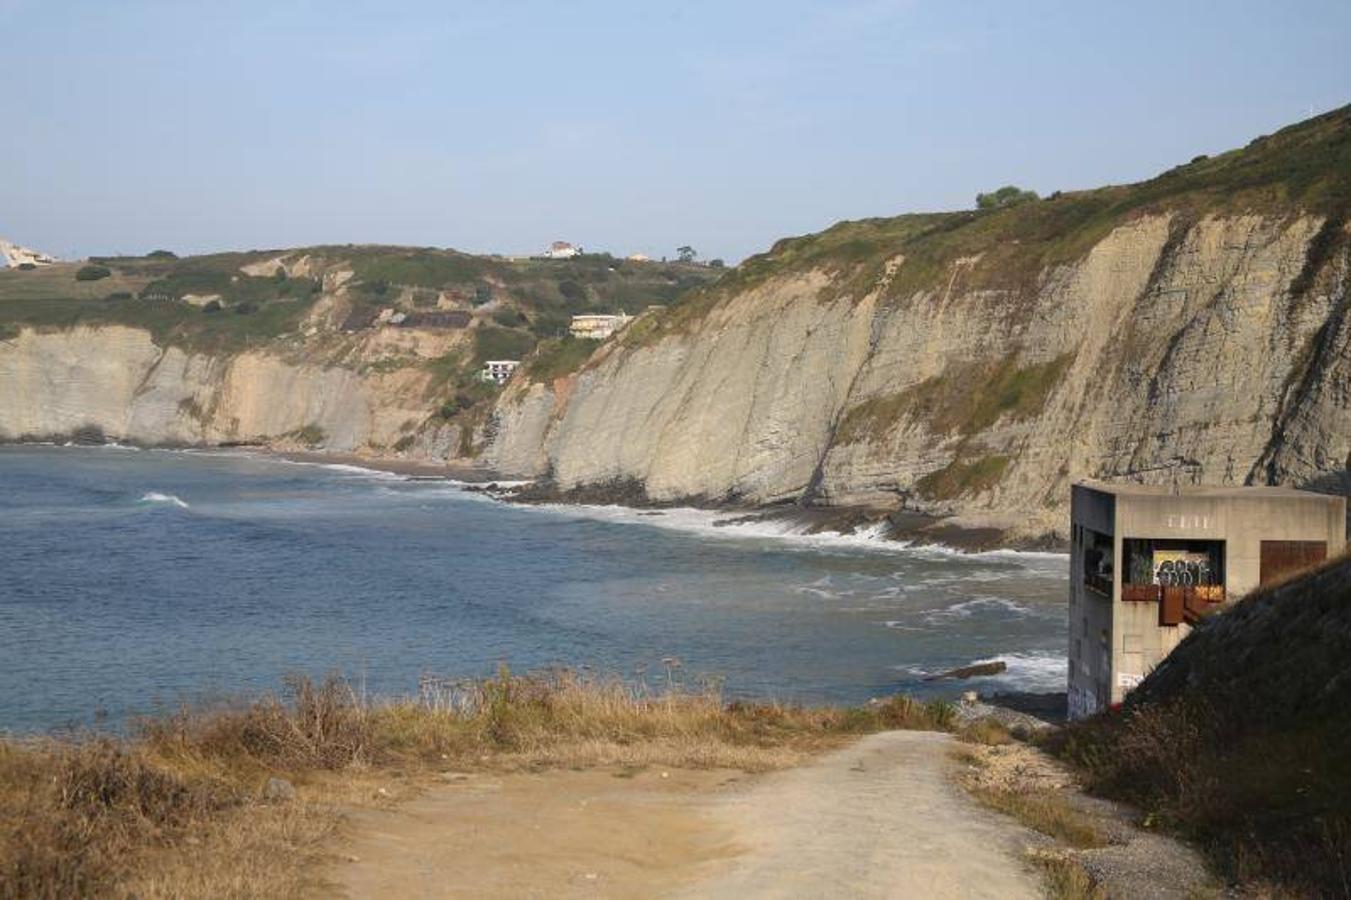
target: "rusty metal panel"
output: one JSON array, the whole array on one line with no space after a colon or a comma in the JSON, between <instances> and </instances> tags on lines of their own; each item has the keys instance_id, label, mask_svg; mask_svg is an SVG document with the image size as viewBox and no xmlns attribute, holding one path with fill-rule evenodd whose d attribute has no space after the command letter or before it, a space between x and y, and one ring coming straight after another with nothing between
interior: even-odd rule
<instances>
[{"instance_id":1,"label":"rusty metal panel","mask_svg":"<svg viewBox=\"0 0 1351 900\"><path fill-rule=\"evenodd\" d=\"M1185 614L1185 588L1168 586L1162 588L1159 610L1158 622L1160 626L1176 626L1183 622Z\"/></svg>"},{"instance_id":2,"label":"rusty metal panel","mask_svg":"<svg viewBox=\"0 0 1351 900\"><path fill-rule=\"evenodd\" d=\"M1277 579L1287 574L1305 569L1323 562L1327 556L1327 545L1325 541L1269 541L1265 540L1261 542L1260 558L1260 582L1264 584Z\"/></svg>"},{"instance_id":3,"label":"rusty metal panel","mask_svg":"<svg viewBox=\"0 0 1351 900\"><path fill-rule=\"evenodd\" d=\"M1121 590L1121 601L1140 602L1157 602L1160 598L1161 586L1153 584L1123 584Z\"/></svg>"}]
</instances>

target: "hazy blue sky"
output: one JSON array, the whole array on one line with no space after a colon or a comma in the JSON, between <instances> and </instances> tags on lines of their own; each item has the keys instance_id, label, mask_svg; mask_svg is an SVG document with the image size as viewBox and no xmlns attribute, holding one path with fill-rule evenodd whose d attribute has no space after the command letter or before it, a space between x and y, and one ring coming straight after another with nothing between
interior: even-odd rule
<instances>
[{"instance_id":1,"label":"hazy blue sky","mask_svg":"<svg viewBox=\"0 0 1351 900\"><path fill-rule=\"evenodd\" d=\"M1042 192L1141 179L1202 152L1215 152L1351 100L1351 1L1243 2L937 2L890 0L636 4L631 2L527 3L152 2L0 0L0 235L66 256L167 248L183 252L335 242L389 242L508 252L532 251L559 237L598 250L672 255L680 243L732 260L767 247L776 237L820 229L839 219L970 206L975 193L1010 181Z\"/></svg>"}]
</instances>

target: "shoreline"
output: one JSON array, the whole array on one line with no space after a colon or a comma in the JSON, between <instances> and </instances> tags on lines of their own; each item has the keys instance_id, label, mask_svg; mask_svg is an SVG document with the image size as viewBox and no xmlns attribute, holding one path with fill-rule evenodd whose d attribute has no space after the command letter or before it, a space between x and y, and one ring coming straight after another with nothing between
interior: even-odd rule
<instances>
[{"instance_id":1,"label":"shoreline","mask_svg":"<svg viewBox=\"0 0 1351 900\"><path fill-rule=\"evenodd\" d=\"M1048 534L1033 538L1012 538L1008 528L959 521L956 516L938 516L916 511L854 506L806 506L787 502L761 506L693 497L675 501L653 501L637 481L627 481L562 490L549 484L527 479L512 479L482 467L336 451L287 449L258 444L229 444L168 446L106 441L102 443L46 438L0 442L0 446L104 447L140 450L173 450L189 452L244 452L264 458L317 466L344 466L400 476L410 480L444 480L503 503L527 506L618 508L639 514L669 510L696 510L724 514L728 517L712 523L715 527L782 524L794 529L784 534L808 537L828 534L851 539L873 530L876 540L919 548L931 547L963 554L1002 552L1066 554L1069 543Z\"/></svg>"}]
</instances>

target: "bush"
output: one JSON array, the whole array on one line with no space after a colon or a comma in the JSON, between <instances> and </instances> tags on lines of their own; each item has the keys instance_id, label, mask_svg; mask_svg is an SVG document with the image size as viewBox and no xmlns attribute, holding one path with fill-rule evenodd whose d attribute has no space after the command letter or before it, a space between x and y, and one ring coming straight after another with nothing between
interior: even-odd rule
<instances>
[{"instance_id":1,"label":"bush","mask_svg":"<svg viewBox=\"0 0 1351 900\"><path fill-rule=\"evenodd\" d=\"M480 364L492 359L520 359L533 348L536 342L535 337L527 332L492 326L478 328L475 332L476 362Z\"/></svg>"},{"instance_id":2,"label":"bush","mask_svg":"<svg viewBox=\"0 0 1351 900\"><path fill-rule=\"evenodd\" d=\"M219 300L212 299L202 306L202 312L209 314L221 312L222 306Z\"/></svg>"},{"instance_id":3,"label":"bush","mask_svg":"<svg viewBox=\"0 0 1351 900\"><path fill-rule=\"evenodd\" d=\"M76 272L75 279L83 282L100 280L111 275L111 270L104 266L95 264L91 264L82 267Z\"/></svg>"},{"instance_id":4,"label":"bush","mask_svg":"<svg viewBox=\"0 0 1351 900\"><path fill-rule=\"evenodd\" d=\"M989 210L1000 209L1039 199L1038 195L1033 191L1021 189L1013 185L1006 185L990 193L981 193L976 196L976 207L981 210Z\"/></svg>"},{"instance_id":5,"label":"bush","mask_svg":"<svg viewBox=\"0 0 1351 900\"><path fill-rule=\"evenodd\" d=\"M108 302L123 301L132 299L132 293L124 291L109 293L104 299Z\"/></svg>"},{"instance_id":6,"label":"bush","mask_svg":"<svg viewBox=\"0 0 1351 900\"><path fill-rule=\"evenodd\" d=\"M586 291L584 287L576 281L570 280L563 280L558 283L559 292L566 299L573 302L583 302L586 298Z\"/></svg>"},{"instance_id":7,"label":"bush","mask_svg":"<svg viewBox=\"0 0 1351 900\"><path fill-rule=\"evenodd\" d=\"M239 315L247 315L256 312L258 308L257 304L247 301L241 303L234 307L233 311Z\"/></svg>"},{"instance_id":8,"label":"bush","mask_svg":"<svg viewBox=\"0 0 1351 900\"><path fill-rule=\"evenodd\" d=\"M151 259L178 260L178 255L171 251L162 249L158 249L147 254L147 258Z\"/></svg>"},{"instance_id":9,"label":"bush","mask_svg":"<svg viewBox=\"0 0 1351 900\"><path fill-rule=\"evenodd\" d=\"M37 268L36 264L29 262L25 262L19 264L16 268L20 271L32 271Z\"/></svg>"}]
</instances>

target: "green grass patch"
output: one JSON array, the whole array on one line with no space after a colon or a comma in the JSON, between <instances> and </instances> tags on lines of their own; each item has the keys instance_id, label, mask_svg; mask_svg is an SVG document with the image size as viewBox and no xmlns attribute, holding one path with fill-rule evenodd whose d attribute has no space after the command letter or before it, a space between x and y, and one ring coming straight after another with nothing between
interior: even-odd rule
<instances>
[{"instance_id":1,"label":"green grass patch","mask_svg":"<svg viewBox=\"0 0 1351 900\"><path fill-rule=\"evenodd\" d=\"M942 374L925 380L901 392L871 398L851 408L843 418L837 431L837 441L847 443L883 437L906 418L924 422L932 433L969 436L988 428L1005 416L1017 422L1035 417L1041 413L1050 394L1074 359L1073 354L1064 354L1047 362L1020 367L1013 353L994 363L951 363Z\"/></svg>"},{"instance_id":2,"label":"green grass patch","mask_svg":"<svg viewBox=\"0 0 1351 900\"><path fill-rule=\"evenodd\" d=\"M574 373L582 367L600 345L601 341L568 336L563 338L546 340L542 342L524 364L526 376L532 381L540 383L551 383L554 379Z\"/></svg>"},{"instance_id":3,"label":"green grass patch","mask_svg":"<svg viewBox=\"0 0 1351 900\"><path fill-rule=\"evenodd\" d=\"M923 498L931 500L947 500L976 495L988 491L998 484L1011 461L1009 457L1001 455L991 455L971 460L955 459L942 469L923 476L915 483L916 490Z\"/></svg>"},{"instance_id":4,"label":"green grass patch","mask_svg":"<svg viewBox=\"0 0 1351 900\"><path fill-rule=\"evenodd\" d=\"M520 360L533 349L537 341L535 336L526 331L492 326L483 326L474 331L474 350L476 363L480 365L489 360Z\"/></svg>"}]
</instances>

